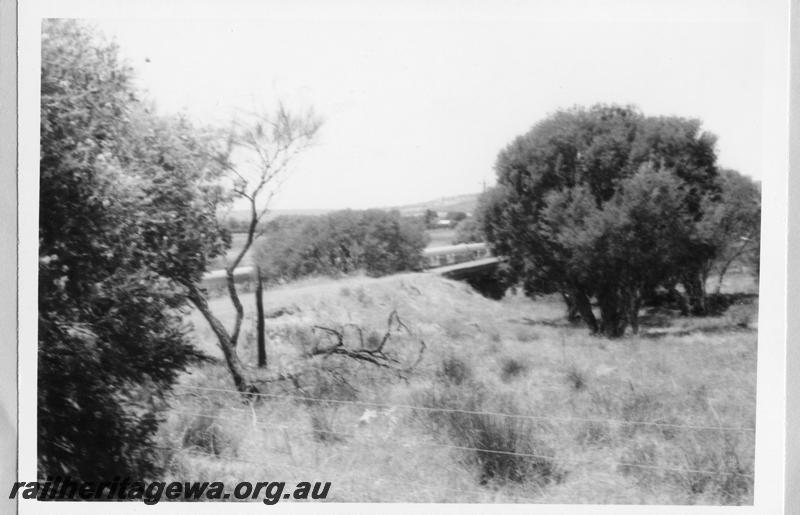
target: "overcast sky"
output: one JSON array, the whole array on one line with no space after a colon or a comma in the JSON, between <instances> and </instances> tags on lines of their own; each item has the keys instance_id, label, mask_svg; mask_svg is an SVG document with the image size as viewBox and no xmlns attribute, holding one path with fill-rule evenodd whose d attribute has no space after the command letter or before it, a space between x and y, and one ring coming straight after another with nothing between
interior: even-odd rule
<instances>
[{"instance_id":1,"label":"overcast sky","mask_svg":"<svg viewBox=\"0 0 800 515\"><path fill-rule=\"evenodd\" d=\"M326 120L316 145L303 156L273 203L274 208L360 208L403 204L477 191L494 182L493 164L500 148L557 108L601 102L632 103L651 115L678 115L702 119L705 129L717 134L719 163L759 179L761 158L762 77L763 51L760 29L752 23L618 22L547 22L507 9L498 17L430 15L423 7L394 18L388 11L331 17L275 16L234 20L92 20L103 34L115 38L137 73L138 83L164 112L184 112L199 123L223 124L238 110L273 106L279 99L294 107L313 107Z\"/></svg>"}]
</instances>

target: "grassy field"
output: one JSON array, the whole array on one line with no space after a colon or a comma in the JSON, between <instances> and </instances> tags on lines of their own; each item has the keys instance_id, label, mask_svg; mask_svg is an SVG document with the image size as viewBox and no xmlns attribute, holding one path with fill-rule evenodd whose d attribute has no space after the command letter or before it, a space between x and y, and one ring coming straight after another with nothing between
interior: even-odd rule
<instances>
[{"instance_id":1,"label":"grassy field","mask_svg":"<svg viewBox=\"0 0 800 515\"><path fill-rule=\"evenodd\" d=\"M338 281L310 280L264 293L267 312L288 307L288 313L267 320L269 365L260 377L307 369L298 384L280 380L261 388L268 395L249 405L233 394L194 388L234 389L223 363L207 363L186 373L171 400L158 436L167 478L234 481L261 479L331 481L331 501L751 504L755 418L756 322L757 300L751 296L715 318L680 318L664 312L646 314L641 334L614 340L591 337L584 328L567 325L558 298L530 299L512 295L499 302L481 297L464 284L426 274L408 274L379 279L357 277ZM368 342L374 342L386 331L388 314L395 309L412 334L395 331L385 347L403 366L415 362L421 339L426 343L422 359L414 369L403 374L336 356L308 361L303 352L325 338L311 326L343 327L348 346L356 340L355 326L362 328ZM244 297L248 311L239 354L248 365L255 367L252 296ZM198 347L218 359L221 355L205 322L196 314L190 315ZM228 322L233 312L229 300L214 299L214 309ZM737 289L755 289L744 277L731 277Z\"/></svg>"}]
</instances>

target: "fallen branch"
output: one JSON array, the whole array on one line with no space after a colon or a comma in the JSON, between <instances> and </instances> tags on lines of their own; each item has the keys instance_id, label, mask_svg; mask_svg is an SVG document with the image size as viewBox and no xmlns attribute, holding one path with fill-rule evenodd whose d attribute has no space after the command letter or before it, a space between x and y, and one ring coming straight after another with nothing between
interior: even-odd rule
<instances>
[{"instance_id":1,"label":"fallen branch","mask_svg":"<svg viewBox=\"0 0 800 515\"><path fill-rule=\"evenodd\" d=\"M386 331L375 348L371 348L365 340L363 328L355 324L347 324L338 328L334 328L317 325L313 326L313 330L325 333L335 343L324 347L316 346L309 351L309 356L321 356L326 357L334 355L338 355L372 364L379 367L395 370L402 374L409 372L418 365L422 358L426 346L423 340L419 339L419 353L414 363L406 367L402 367L401 361L385 351L386 346L390 341L393 334L401 330L410 336L414 336L406 324L401 320L395 309L388 317ZM345 330L348 326L354 328L358 336L357 346L349 346L345 344Z\"/></svg>"}]
</instances>

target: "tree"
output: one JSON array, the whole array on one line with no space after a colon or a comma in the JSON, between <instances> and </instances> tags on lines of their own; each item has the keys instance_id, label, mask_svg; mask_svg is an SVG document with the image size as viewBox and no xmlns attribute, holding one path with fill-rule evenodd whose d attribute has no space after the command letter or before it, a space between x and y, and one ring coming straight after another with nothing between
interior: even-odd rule
<instances>
[{"instance_id":1,"label":"tree","mask_svg":"<svg viewBox=\"0 0 800 515\"><path fill-rule=\"evenodd\" d=\"M457 223L467 218L467 214L461 211L450 211L448 212L447 213L447 219L451 221L451 223Z\"/></svg>"},{"instance_id":2,"label":"tree","mask_svg":"<svg viewBox=\"0 0 800 515\"><path fill-rule=\"evenodd\" d=\"M437 212L430 209L426 209L423 216L424 223L427 228L434 228L438 221L438 216Z\"/></svg>"},{"instance_id":3,"label":"tree","mask_svg":"<svg viewBox=\"0 0 800 515\"><path fill-rule=\"evenodd\" d=\"M622 180L616 194L599 208L586 187L579 187L550 195L547 204L541 212L540 230L545 236L549 250L561 264L561 269L570 282L569 297L575 301L577 310L592 330L614 337L621 336L628 324L638 331L638 313L644 295L666 278L673 276L679 268L692 226L691 219L684 211L685 195L678 180L670 173L645 166L633 176ZM591 295L597 298L602 319L596 320L587 300Z\"/></svg>"},{"instance_id":4,"label":"tree","mask_svg":"<svg viewBox=\"0 0 800 515\"><path fill-rule=\"evenodd\" d=\"M475 217L469 217L460 221L456 227L453 240L453 244L470 243L482 242L484 239L480 224Z\"/></svg>"},{"instance_id":5,"label":"tree","mask_svg":"<svg viewBox=\"0 0 800 515\"><path fill-rule=\"evenodd\" d=\"M301 114L295 114L287 110L282 104L273 113L253 114L244 122L236 123L228 136L225 150L215 154L215 161L228 172L234 198L245 202L250 213L245 242L238 254L225 267L228 294L235 309L234 327L230 330L212 313L205 296L197 284L187 281L183 283L187 289L189 298L208 322L217 339L237 389L242 392L253 392L257 390L238 357L236 348L244 316L244 310L235 283L234 272L256 239L262 234L259 225L269 209L270 203L278 185L288 171L293 160L312 143L321 125L321 120L310 110ZM256 313L260 319L264 313Z\"/></svg>"},{"instance_id":6,"label":"tree","mask_svg":"<svg viewBox=\"0 0 800 515\"><path fill-rule=\"evenodd\" d=\"M225 234L213 230L217 206L224 198L217 182L221 169L206 157L207 136L184 120L156 117L151 107L138 100L131 83L131 72L118 58L116 46L105 43L77 22L56 20L43 22L41 70L38 385L38 444L40 476L68 474L76 479L91 480L144 475L153 472L150 440L158 422L155 407L181 370L201 357L188 342L179 312L185 305L184 290L177 282L199 283L208 260L222 253L228 242Z\"/></svg>"},{"instance_id":7,"label":"tree","mask_svg":"<svg viewBox=\"0 0 800 515\"><path fill-rule=\"evenodd\" d=\"M343 210L316 217L280 217L267 224L265 228L266 242L257 248L255 260L269 281L278 282L313 275L337 275L363 271L372 276L379 276L406 270L416 270L422 267L422 251L429 241L420 219L401 216L399 212L373 209L364 211Z\"/></svg>"},{"instance_id":8,"label":"tree","mask_svg":"<svg viewBox=\"0 0 800 515\"><path fill-rule=\"evenodd\" d=\"M734 262L739 261L750 266L751 270L757 275L758 271L760 232L761 193L759 185L751 179L733 170L722 169L718 180L720 193L718 199L707 199L703 211L703 218L699 225L703 238L712 243L716 249L715 258L707 262L705 272L706 277L711 270L715 270L718 276L715 292L719 294L727 271Z\"/></svg>"},{"instance_id":9,"label":"tree","mask_svg":"<svg viewBox=\"0 0 800 515\"><path fill-rule=\"evenodd\" d=\"M496 255L508 257L503 269L509 281L521 280L528 294L561 292L572 315L579 314L590 329L613 337L622 335L627 324L634 324L644 289L678 280L683 284L697 313L704 311L703 264L714 257L715 248L697 229L707 199L718 194L713 136L701 130L699 121L673 117L646 117L632 107L599 105L558 111L509 144L499 155L496 166L498 185L487 200L484 215L484 231ZM591 298L598 300L602 318L598 322L591 308ZM673 232L663 226L662 219L676 224ZM661 192L653 198L647 188Z\"/></svg>"},{"instance_id":10,"label":"tree","mask_svg":"<svg viewBox=\"0 0 800 515\"><path fill-rule=\"evenodd\" d=\"M411 219L401 217L398 211L388 212L377 210L369 210L364 213L363 220L365 227L363 263L368 274L374 276L385 275L405 270L419 270L422 265L422 251L428 243L429 238L422 228Z\"/></svg>"}]
</instances>

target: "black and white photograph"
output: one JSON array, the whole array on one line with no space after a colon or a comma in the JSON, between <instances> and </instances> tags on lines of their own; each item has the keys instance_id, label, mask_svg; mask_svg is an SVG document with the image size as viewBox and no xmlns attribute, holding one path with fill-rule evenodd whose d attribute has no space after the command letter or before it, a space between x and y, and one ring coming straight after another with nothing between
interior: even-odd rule
<instances>
[{"instance_id":1,"label":"black and white photograph","mask_svg":"<svg viewBox=\"0 0 800 515\"><path fill-rule=\"evenodd\" d=\"M214 503L215 509L282 509L311 502L321 510L345 503L400 503L444 510L448 505L633 506L750 506L772 500L781 446L783 364L786 168L782 58L782 2L729 2L572 2L569 9L550 2L279 2L234 4L165 2L152 12L131 2L79 3L74 11L38 6L20 26L20 74L37 73L21 89L20 155L32 156L20 170L20 388L31 395L20 399L20 476L10 488L22 514L86 506L120 509L188 510L188 502Z\"/></svg>"}]
</instances>

